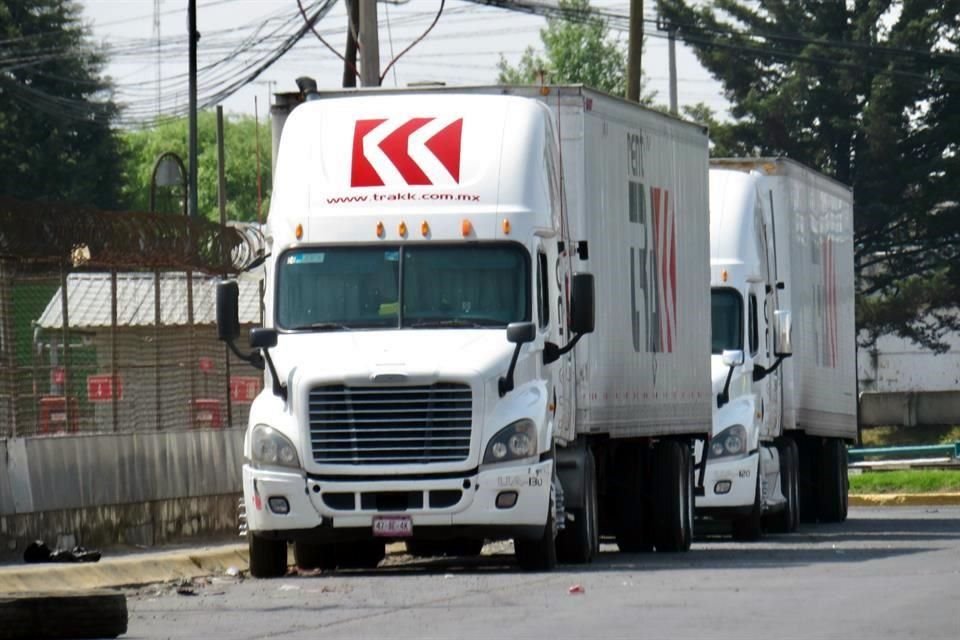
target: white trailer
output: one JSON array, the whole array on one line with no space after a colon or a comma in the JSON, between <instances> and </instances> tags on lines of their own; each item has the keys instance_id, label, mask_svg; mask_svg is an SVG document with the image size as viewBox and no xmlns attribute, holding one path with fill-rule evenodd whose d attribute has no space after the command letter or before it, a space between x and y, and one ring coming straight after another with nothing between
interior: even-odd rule
<instances>
[{"instance_id":1,"label":"white trailer","mask_svg":"<svg viewBox=\"0 0 960 640\"><path fill-rule=\"evenodd\" d=\"M792 532L801 520L842 521L847 516L846 442L856 441L857 429L852 194L849 188L790 159L713 159L710 174L711 242L711 280L713 304L713 375L717 409L705 472L704 495L697 500L698 514L732 520L735 538L759 538L765 515L770 529Z\"/></svg>"},{"instance_id":2,"label":"white trailer","mask_svg":"<svg viewBox=\"0 0 960 640\"><path fill-rule=\"evenodd\" d=\"M307 567L371 566L383 557L384 540L404 540L413 552L478 553L484 539L513 538L518 559L526 569L551 569L559 558L588 563L598 550L600 531L610 531L626 549L686 550L692 537L694 441L708 436L711 417L708 286L707 136L702 128L581 87L484 87L333 92L309 96L283 124L266 233L272 250L265 264L265 326L250 337L268 365L265 390L252 405L245 446L244 491L252 574L266 577L285 571L286 543L292 540L298 564ZM228 283L218 295L218 324L224 340L236 339L235 294Z\"/></svg>"}]
</instances>

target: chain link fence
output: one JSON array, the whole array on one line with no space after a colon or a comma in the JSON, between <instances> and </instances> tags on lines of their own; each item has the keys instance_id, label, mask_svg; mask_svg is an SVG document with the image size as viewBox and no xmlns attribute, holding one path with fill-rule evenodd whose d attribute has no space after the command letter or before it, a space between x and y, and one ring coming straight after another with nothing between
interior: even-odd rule
<instances>
[{"instance_id":1,"label":"chain link fence","mask_svg":"<svg viewBox=\"0 0 960 640\"><path fill-rule=\"evenodd\" d=\"M217 429L245 425L251 402L262 386L262 374L234 356L218 341L215 322L216 277L238 272L260 254L250 230L174 220L166 227L149 215L94 212L0 200L0 221L10 222L0 241L0 437L209 428ZM258 279L241 276L241 324L246 328L262 324L262 285ZM190 242L203 238L203 248L191 251ZM144 220L153 221L133 234L131 229ZM98 251L96 247L113 247L109 252Z\"/></svg>"}]
</instances>

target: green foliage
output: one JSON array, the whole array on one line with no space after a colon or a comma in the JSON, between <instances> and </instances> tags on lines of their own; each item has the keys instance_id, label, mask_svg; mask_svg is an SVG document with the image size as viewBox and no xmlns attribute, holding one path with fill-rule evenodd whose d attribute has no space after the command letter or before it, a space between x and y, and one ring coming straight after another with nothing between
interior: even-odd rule
<instances>
[{"instance_id":1,"label":"green foliage","mask_svg":"<svg viewBox=\"0 0 960 640\"><path fill-rule=\"evenodd\" d=\"M111 99L110 83L99 76L104 63L103 54L89 42L89 35L81 21L80 6L70 0L6 0L0 3L0 193L23 199L42 199L114 208L118 205L116 179L120 160L119 148L110 124L119 111Z\"/></svg>"},{"instance_id":2,"label":"green foliage","mask_svg":"<svg viewBox=\"0 0 960 640\"><path fill-rule=\"evenodd\" d=\"M147 130L125 132L122 137L126 157L121 188L125 204L129 210L149 211L151 178L157 157L166 152L174 152L187 165L188 123L186 117L165 122ZM227 205L227 219L237 221L257 221L257 196L258 173L256 120L248 116L224 117L224 145ZM216 123L215 112L201 112L198 116L198 214L219 222ZM261 123L260 132L260 155L259 166L263 201L261 205L262 217L266 218L268 190L271 173L270 127ZM156 210L179 213L182 209L182 195L179 189L157 188Z\"/></svg>"},{"instance_id":3,"label":"green foliage","mask_svg":"<svg viewBox=\"0 0 960 640\"><path fill-rule=\"evenodd\" d=\"M626 94L626 49L623 43L610 37L608 29L603 19L590 16L590 0L560 0L559 5L570 19L548 18L546 28L540 30L540 35L545 49L542 55L529 46L516 67L511 66L502 55L498 64L498 82L502 84L558 84L579 83L621 97ZM653 94L641 96L641 103L652 104Z\"/></svg>"},{"instance_id":4,"label":"green foliage","mask_svg":"<svg viewBox=\"0 0 960 640\"><path fill-rule=\"evenodd\" d=\"M960 60L958 56L960 0L856 0L849 2L758 0L719 0L708 4L686 0L658 0L658 11L678 28L678 36L694 47L700 61L723 85L735 119L727 131L733 150L748 154L783 155L823 171L854 188L860 328L871 336L891 329L926 346L942 348L941 335L957 323L946 310L956 304L960 273L960 199L956 194L956 177L960 168Z\"/></svg>"},{"instance_id":5,"label":"green foliage","mask_svg":"<svg viewBox=\"0 0 960 640\"><path fill-rule=\"evenodd\" d=\"M868 472L850 475L850 485L849 490L851 494L915 493L950 493L960 491L960 471L954 470L930 470L913 469L876 472Z\"/></svg>"}]
</instances>

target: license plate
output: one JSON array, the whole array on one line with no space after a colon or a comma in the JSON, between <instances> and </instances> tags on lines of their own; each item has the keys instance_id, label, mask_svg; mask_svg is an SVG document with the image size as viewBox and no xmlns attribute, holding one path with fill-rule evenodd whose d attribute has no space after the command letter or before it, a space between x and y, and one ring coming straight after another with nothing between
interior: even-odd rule
<instances>
[{"instance_id":1,"label":"license plate","mask_svg":"<svg viewBox=\"0 0 960 640\"><path fill-rule=\"evenodd\" d=\"M411 517L407 516L378 516L373 518L373 535L377 536L397 538L398 537L411 537L413 532Z\"/></svg>"}]
</instances>

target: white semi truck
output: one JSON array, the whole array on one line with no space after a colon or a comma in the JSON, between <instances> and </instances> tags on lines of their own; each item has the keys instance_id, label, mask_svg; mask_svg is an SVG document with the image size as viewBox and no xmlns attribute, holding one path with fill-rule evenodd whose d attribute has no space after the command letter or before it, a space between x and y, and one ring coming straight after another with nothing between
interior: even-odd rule
<instances>
[{"instance_id":1,"label":"white semi truck","mask_svg":"<svg viewBox=\"0 0 960 640\"><path fill-rule=\"evenodd\" d=\"M600 533L613 534L622 549L687 550L693 537L694 445L710 433L712 402L709 357L708 140L703 128L579 86L346 91L310 95L283 123L266 232L264 327L251 332L254 364L266 365L266 388L252 405L244 446L243 486L252 575L268 578L285 572L288 541L300 566L319 568L375 566L384 554L384 541L403 540L412 551L478 553L485 539L513 539L518 562L527 569L550 570L558 560L589 562L598 550ZM231 345L238 336L235 283L225 283L217 294L219 335Z\"/></svg>"},{"instance_id":2,"label":"white semi truck","mask_svg":"<svg viewBox=\"0 0 960 640\"><path fill-rule=\"evenodd\" d=\"M713 392L716 400L713 433L707 451L703 495L697 498L697 515L731 521L734 538L759 539L764 526L775 531L793 532L801 521L843 521L847 513L847 443L857 439L852 194L849 188L790 159L713 159L710 171L710 214Z\"/></svg>"}]
</instances>

